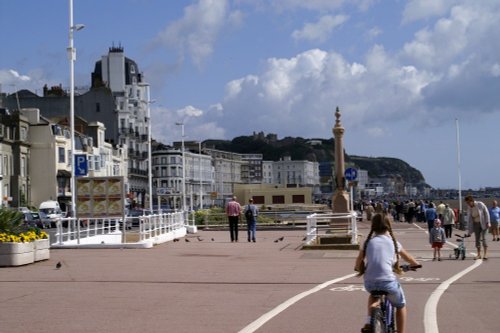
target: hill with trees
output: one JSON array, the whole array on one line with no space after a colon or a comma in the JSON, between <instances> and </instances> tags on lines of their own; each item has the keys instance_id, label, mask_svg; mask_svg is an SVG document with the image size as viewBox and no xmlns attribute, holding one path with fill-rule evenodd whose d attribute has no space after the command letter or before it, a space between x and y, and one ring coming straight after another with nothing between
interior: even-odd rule
<instances>
[{"instance_id":1,"label":"hill with trees","mask_svg":"<svg viewBox=\"0 0 500 333\"><path fill-rule=\"evenodd\" d=\"M262 154L264 160L277 161L286 156L290 156L292 160L304 160L320 162L334 161L334 138L326 139L315 138L307 139L299 137L286 137L282 139L278 139L276 134L265 134L261 132L250 136L240 136L230 140L207 140L202 143L204 147L244 154L250 154L255 153ZM400 159L387 157L369 157L349 155L346 152L345 157L346 164L352 164L361 169L367 170L369 177L374 178L385 177L389 175L400 175L406 183L425 185L425 180L421 172Z\"/></svg>"}]
</instances>

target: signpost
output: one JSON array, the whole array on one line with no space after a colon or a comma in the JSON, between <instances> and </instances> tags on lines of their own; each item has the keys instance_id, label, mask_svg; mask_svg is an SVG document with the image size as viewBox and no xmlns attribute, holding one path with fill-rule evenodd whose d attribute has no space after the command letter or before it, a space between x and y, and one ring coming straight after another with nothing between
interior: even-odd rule
<instances>
[{"instance_id":1,"label":"signpost","mask_svg":"<svg viewBox=\"0 0 500 333\"><path fill-rule=\"evenodd\" d=\"M75 176L86 176L88 173L88 165L87 156L84 154L76 154L74 155L75 159L74 164L75 165L74 172Z\"/></svg>"},{"instance_id":2,"label":"signpost","mask_svg":"<svg viewBox=\"0 0 500 333\"><path fill-rule=\"evenodd\" d=\"M354 208L353 201L353 184L357 178L358 174L358 173L357 169L353 168L347 168L344 173L344 177L349 181L350 193L350 209L352 212Z\"/></svg>"}]
</instances>

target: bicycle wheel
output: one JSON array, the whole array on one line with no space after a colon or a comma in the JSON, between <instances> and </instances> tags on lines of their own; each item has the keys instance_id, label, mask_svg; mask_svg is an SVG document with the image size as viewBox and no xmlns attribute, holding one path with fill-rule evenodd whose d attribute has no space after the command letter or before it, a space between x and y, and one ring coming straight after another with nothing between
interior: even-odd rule
<instances>
[{"instance_id":1,"label":"bicycle wheel","mask_svg":"<svg viewBox=\"0 0 500 333\"><path fill-rule=\"evenodd\" d=\"M384 319L383 314L380 308L376 308L372 310L371 315L371 322L372 332L375 333L382 333L386 332L385 322Z\"/></svg>"}]
</instances>

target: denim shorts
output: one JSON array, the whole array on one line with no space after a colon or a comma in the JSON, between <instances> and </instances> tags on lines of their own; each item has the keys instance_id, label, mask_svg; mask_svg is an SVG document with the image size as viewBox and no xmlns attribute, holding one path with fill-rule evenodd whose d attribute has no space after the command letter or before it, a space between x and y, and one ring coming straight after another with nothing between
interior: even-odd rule
<instances>
[{"instance_id":1,"label":"denim shorts","mask_svg":"<svg viewBox=\"0 0 500 333\"><path fill-rule=\"evenodd\" d=\"M395 308L403 308L406 303L405 296L400 284L397 280L393 281L365 281L365 289L369 292L375 290L379 290L388 292L387 297L391 303Z\"/></svg>"}]
</instances>

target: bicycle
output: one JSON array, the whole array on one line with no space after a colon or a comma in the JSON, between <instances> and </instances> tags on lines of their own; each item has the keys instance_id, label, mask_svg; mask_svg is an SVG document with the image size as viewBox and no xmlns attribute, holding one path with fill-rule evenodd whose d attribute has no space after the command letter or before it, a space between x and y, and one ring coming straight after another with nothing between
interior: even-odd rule
<instances>
[{"instance_id":1,"label":"bicycle","mask_svg":"<svg viewBox=\"0 0 500 333\"><path fill-rule=\"evenodd\" d=\"M392 333L397 332L396 327L395 310L388 298L386 297L387 291L375 290L369 293L374 297L378 304L378 305L371 310L371 332L376 333L383 333L381 332ZM410 266L412 265L402 265L401 268L404 272L410 271L416 271L416 269L421 268L423 265Z\"/></svg>"},{"instance_id":2,"label":"bicycle","mask_svg":"<svg viewBox=\"0 0 500 333\"><path fill-rule=\"evenodd\" d=\"M467 235L462 236L458 234L455 234L456 237L460 237L455 240L460 244L455 248L454 249L454 255L457 260L461 257L462 260L464 260L466 256L465 238L469 237L471 236ZM451 253L450 256L451 258Z\"/></svg>"}]
</instances>

